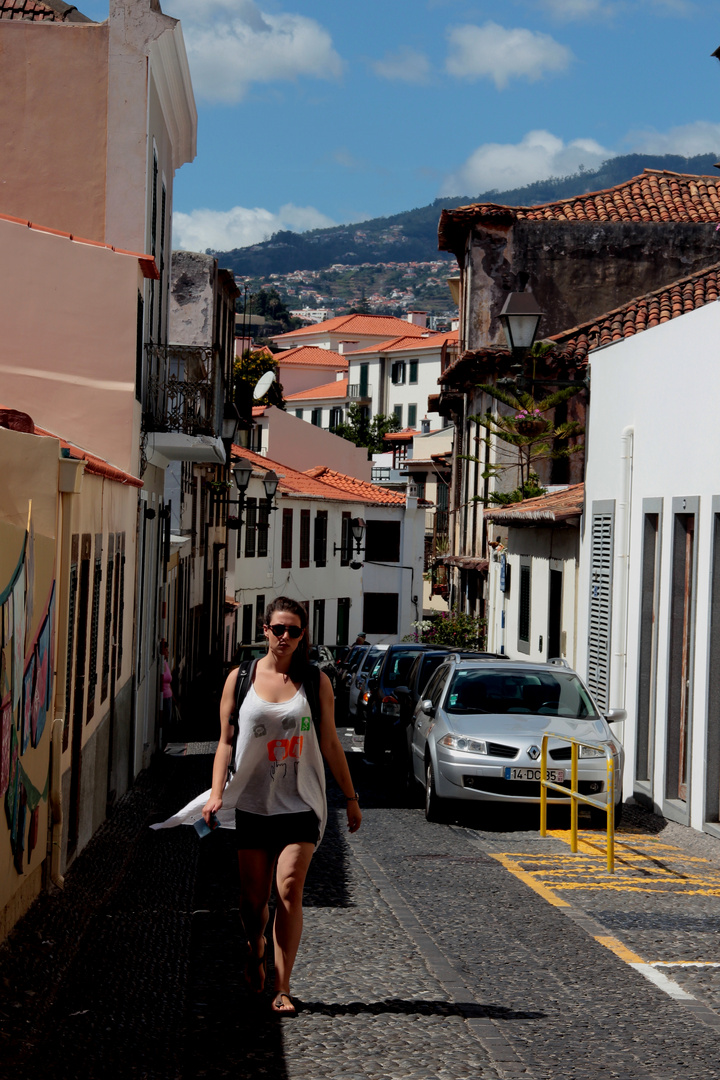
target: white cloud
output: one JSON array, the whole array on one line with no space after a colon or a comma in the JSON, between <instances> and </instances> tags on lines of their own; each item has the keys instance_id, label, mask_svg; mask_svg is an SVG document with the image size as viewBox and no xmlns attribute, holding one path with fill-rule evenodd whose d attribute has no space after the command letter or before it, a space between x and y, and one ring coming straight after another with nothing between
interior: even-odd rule
<instances>
[{"instance_id":1,"label":"white cloud","mask_svg":"<svg viewBox=\"0 0 720 1080\"><path fill-rule=\"evenodd\" d=\"M566 143L546 130L530 131L518 144L487 143L479 147L457 171L447 176L442 183L440 195L468 195L472 197L485 191L514 189L548 177L567 175L577 172L581 165L588 170L596 168L614 154L592 139L577 139Z\"/></svg>"},{"instance_id":2,"label":"white cloud","mask_svg":"<svg viewBox=\"0 0 720 1080\"><path fill-rule=\"evenodd\" d=\"M571 51L553 39L550 35L521 28L507 29L493 22L488 22L483 26L465 25L452 28L448 33L450 52L446 62L447 71L453 76L471 80L485 77L493 79L498 89L503 89L511 78L523 77L534 82L547 73L565 71L573 57Z\"/></svg>"},{"instance_id":3,"label":"white cloud","mask_svg":"<svg viewBox=\"0 0 720 1080\"><path fill-rule=\"evenodd\" d=\"M674 127L663 133L652 130L630 132L624 141L629 144L635 153L676 154L689 157L699 154L712 153L720 153L720 124L704 121L696 121L685 125Z\"/></svg>"},{"instance_id":4,"label":"white cloud","mask_svg":"<svg viewBox=\"0 0 720 1080\"><path fill-rule=\"evenodd\" d=\"M319 78L338 78L342 71L342 60L333 47L330 34L316 21L301 15L287 13L271 14L262 11L253 0L173 0L172 14L181 20L195 91L199 98L230 103L242 100L251 83L266 83L308 76Z\"/></svg>"},{"instance_id":5,"label":"white cloud","mask_svg":"<svg viewBox=\"0 0 720 1080\"><path fill-rule=\"evenodd\" d=\"M377 75L385 79L420 84L425 83L429 80L431 72L431 65L426 55L407 46L402 46L395 54L388 53L381 59L373 62L372 66Z\"/></svg>"},{"instance_id":6,"label":"white cloud","mask_svg":"<svg viewBox=\"0 0 720 1080\"><path fill-rule=\"evenodd\" d=\"M237 206L227 211L199 209L187 213L175 212L173 216L173 247L183 250L203 251L209 248L224 251L261 242L280 230L300 232L335 225L334 221L313 207L299 207L289 203L281 207L277 213L260 208L248 208Z\"/></svg>"}]
</instances>

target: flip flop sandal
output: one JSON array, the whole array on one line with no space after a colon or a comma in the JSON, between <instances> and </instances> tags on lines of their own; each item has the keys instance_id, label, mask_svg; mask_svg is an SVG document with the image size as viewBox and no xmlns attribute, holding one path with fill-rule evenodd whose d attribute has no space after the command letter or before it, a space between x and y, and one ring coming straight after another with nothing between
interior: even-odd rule
<instances>
[{"instance_id":1,"label":"flip flop sandal","mask_svg":"<svg viewBox=\"0 0 720 1080\"><path fill-rule=\"evenodd\" d=\"M288 993L281 992L276 994L271 1004L271 1008L274 1013L281 1016L292 1017L297 1017L297 1010ZM289 1007L285 1006L286 1001Z\"/></svg>"}]
</instances>

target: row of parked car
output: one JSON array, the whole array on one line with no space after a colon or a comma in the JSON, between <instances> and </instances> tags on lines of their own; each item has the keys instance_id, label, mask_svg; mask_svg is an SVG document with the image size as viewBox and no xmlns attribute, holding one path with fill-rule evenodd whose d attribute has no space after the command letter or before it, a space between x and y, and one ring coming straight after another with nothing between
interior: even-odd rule
<instances>
[{"instance_id":1,"label":"row of parked car","mask_svg":"<svg viewBox=\"0 0 720 1080\"><path fill-rule=\"evenodd\" d=\"M620 822L623 749L611 725L625 720L625 713L618 710L603 716L577 674L562 659L540 664L512 660L497 654L459 651L419 644L354 646L340 666L336 691L340 724L345 709L348 724L364 739L364 757L379 764L390 754L400 777L409 784L419 783L425 790L425 813L430 821L445 818L450 800L504 803L538 803L540 796L540 757L543 734L549 730L556 737L549 739L547 779L563 787L570 787L571 748L567 738L575 738L591 745L579 747L578 791L603 803L608 803L608 757L613 761L615 823ZM605 826L605 810L590 808L592 824ZM550 790L548 802L568 806L568 797Z\"/></svg>"}]
</instances>

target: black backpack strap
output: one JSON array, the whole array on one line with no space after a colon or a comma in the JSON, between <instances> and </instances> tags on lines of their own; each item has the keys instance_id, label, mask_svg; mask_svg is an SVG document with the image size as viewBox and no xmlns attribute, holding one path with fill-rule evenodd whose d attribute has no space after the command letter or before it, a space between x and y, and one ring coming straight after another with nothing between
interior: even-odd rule
<instances>
[{"instance_id":1,"label":"black backpack strap","mask_svg":"<svg viewBox=\"0 0 720 1080\"><path fill-rule=\"evenodd\" d=\"M239 730L239 712L252 681L257 660L243 662L238 669L235 693L235 704L230 720L233 729L232 748L230 762L228 768L228 781L235 772L235 760L238 734Z\"/></svg>"}]
</instances>

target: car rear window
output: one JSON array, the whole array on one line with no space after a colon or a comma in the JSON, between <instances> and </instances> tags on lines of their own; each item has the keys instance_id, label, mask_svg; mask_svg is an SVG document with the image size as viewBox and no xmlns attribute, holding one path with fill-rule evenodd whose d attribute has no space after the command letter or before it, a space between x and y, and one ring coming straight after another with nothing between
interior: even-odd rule
<instances>
[{"instance_id":1,"label":"car rear window","mask_svg":"<svg viewBox=\"0 0 720 1080\"><path fill-rule=\"evenodd\" d=\"M391 654L388 659L387 667L383 680L384 684L388 687L392 687L406 685L407 677L413 662L422 650L404 650L404 651Z\"/></svg>"},{"instance_id":2,"label":"car rear window","mask_svg":"<svg viewBox=\"0 0 720 1080\"><path fill-rule=\"evenodd\" d=\"M459 714L480 713L503 714L527 714L553 716L581 719L598 716L589 694L573 672L510 672L484 667L482 671L462 669L456 672L451 683L444 706L447 712Z\"/></svg>"}]
</instances>

